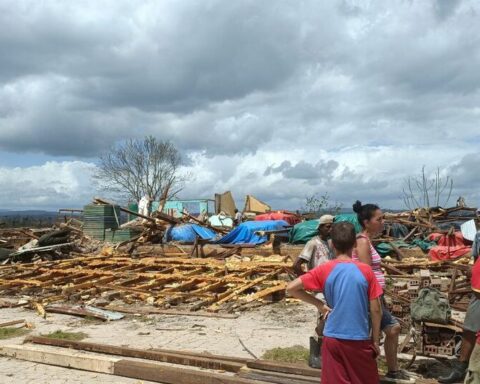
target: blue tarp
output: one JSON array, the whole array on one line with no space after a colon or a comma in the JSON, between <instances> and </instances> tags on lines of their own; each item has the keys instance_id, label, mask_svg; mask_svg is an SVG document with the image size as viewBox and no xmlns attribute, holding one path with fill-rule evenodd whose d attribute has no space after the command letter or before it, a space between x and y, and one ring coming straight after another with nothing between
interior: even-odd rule
<instances>
[{"instance_id":1,"label":"blue tarp","mask_svg":"<svg viewBox=\"0 0 480 384\"><path fill-rule=\"evenodd\" d=\"M220 244L261 244L267 241L267 236L260 236L254 233L258 231L279 230L289 226L289 224L282 220L272 220L268 221L249 221L241 224L223 237L217 242Z\"/></svg>"},{"instance_id":2,"label":"blue tarp","mask_svg":"<svg viewBox=\"0 0 480 384\"><path fill-rule=\"evenodd\" d=\"M182 225L171 226L167 231L166 236L166 241L192 242L194 242L197 237L207 240L213 240L217 234L213 230L201 226L196 224L184 224Z\"/></svg>"}]
</instances>

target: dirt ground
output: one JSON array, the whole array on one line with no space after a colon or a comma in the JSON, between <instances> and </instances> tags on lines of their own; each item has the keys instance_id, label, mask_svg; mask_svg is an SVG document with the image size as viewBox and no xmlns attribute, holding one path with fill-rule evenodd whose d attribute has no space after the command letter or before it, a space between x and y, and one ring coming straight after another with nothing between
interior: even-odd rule
<instances>
[{"instance_id":1,"label":"dirt ground","mask_svg":"<svg viewBox=\"0 0 480 384\"><path fill-rule=\"evenodd\" d=\"M239 314L238 319L225 319L189 316L143 315L128 315L122 320L111 322L94 321L68 315L48 314L45 320L31 310L20 308L0 309L0 323L14 320L23 319L34 325L30 335L46 334L59 330L70 332L84 332L89 336L84 341L147 349L158 348L184 350L248 358L252 357L241 344L240 339L256 357L261 357L265 351L278 347L288 347L299 345L308 348L308 340L315 326L316 316L314 308L304 304L283 302L265 306ZM30 383L40 384L81 383L101 383L138 384L142 381L45 365L0 357L0 383ZM0 345L21 344L24 337L0 340ZM435 364L436 375L447 368L445 364ZM420 364L430 365L427 360L420 360Z\"/></svg>"},{"instance_id":2,"label":"dirt ground","mask_svg":"<svg viewBox=\"0 0 480 384\"><path fill-rule=\"evenodd\" d=\"M31 310L16 308L0 309L0 323L14 320L23 319L35 326L29 334L36 335L46 334L59 330L70 332L84 332L89 336L83 341L141 348L160 348L193 351L247 358L252 357L241 344L240 339L252 353L259 357L267 350L276 347L287 347L297 345L308 347L308 337L314 328L315 320L315 311L311 307L294 303L278 303L240 314L237 319L225 319L185 316L150 315L146 316L127 315L123 320L111 322L94 321L68 315L48 314L45 320ZM140 383L135 380L94 373L77 371L0 357L0 383L33 383L37 384L84 383ZM0 341L1 345L22 343L24 336Z\"/></svg>"}]
</instances>

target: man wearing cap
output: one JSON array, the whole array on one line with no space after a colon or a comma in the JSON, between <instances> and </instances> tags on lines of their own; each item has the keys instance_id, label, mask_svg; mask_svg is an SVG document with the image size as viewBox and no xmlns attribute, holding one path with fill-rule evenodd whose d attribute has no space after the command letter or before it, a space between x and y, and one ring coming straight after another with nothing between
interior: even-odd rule
<instances>
[{"instance_id":1,"label":"man wearing cap","mask_svg":"<svg viewBox=\"0 0 480 384\"><path fill-rule=\"evenodd\" d=\"M295 262L293 268L298 277L306 273L303 269L303 264L307 264L307 268L309 271L335 258L335 255L329 238L334 219L333 215L324 215L320 217L318 228L318 235L309 240ZM319 312L317 319L317 327L315 336L310 338L310 350L309 365L313 368L321 368L320 349L322 340L321 336L323 329L324 320ZM318 299L323 299L322 294L318 294Z\"/></svg>"},{"instance_id":2,"label":"man wearing cap","mask_svg":"<svg viewBox=\"0 0 480 384\"><path fill-rule=\"evenodd\" d=\"M306 262L308 270L310 270L326 262L335 258L331 244L329 241L330 233L334 218L332 215L324 215L320 217L318 228L318 235L313 237L312 239L308 241L301 253L295 262L293 268L296 274L299 276L305 273L301 266Z\"/></svg>"}]
</instances>

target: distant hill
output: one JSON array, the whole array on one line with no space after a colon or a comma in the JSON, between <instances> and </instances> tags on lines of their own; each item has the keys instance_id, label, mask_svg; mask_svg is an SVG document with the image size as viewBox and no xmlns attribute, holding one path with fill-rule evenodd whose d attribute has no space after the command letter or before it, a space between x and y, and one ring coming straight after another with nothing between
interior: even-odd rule
<instances>
[{"instance_id":1,"label":"distant hill","mask_svg":"<svg viewBox=\"0 0 480 384\"><path fill-rule=\"evenodd\" d=\"M39 210L8 210L2 209L0 212L0 228L7 228L28 227L35 228L50 227L54 225L58 217L58 213L49 211Z\"/></svg>"},{"instance_id":2,"label":"distant hill","mask_svg":"<svg viewBox=\"0 0 480 384\"><path fill-rule=\"evenodd\" d=\"M6 217L15 216L48 216L57 215L57 212L41 210L12 210L0 209L0 217L2 216Z\"/></svg>"}]
</instances>

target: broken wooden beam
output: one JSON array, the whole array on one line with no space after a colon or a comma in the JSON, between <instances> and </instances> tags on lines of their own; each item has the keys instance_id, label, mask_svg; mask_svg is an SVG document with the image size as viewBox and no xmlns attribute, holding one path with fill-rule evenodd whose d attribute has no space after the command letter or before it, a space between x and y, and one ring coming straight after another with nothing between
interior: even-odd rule
<instances>
[{"instance_id":1,"label":"broken wooden beam","mask_svg":"<svg viewBox=\"0 0 480 384\"><path fill-rule=\"evenodd\" d=\"M390 245L395 253L396 253L397 257L398 260L400 261L405 258L405 256L403 252L391 242Z\"/></svg>"},{"instance_id":2,"label":"broken wooden beam","mask_svg":"<svg viewBox=\"0 0 480 384\"><path fill-rule=\"evenodd\" d=\"M182 212L182 215L186 217L187 217L195 222L200 225L208 228L211 229L216 232L223 234L227 234L229 231L218 227L214 227L207 222L207 223L201 221L195 217L188 213Z\"/></svg>"},{"instance_id":3,"label":"broken wooden beam","mask_svg":"<svg viewBox=\"0 0 480 384\"><path fill-rule=\"evenodd\" d=\"M24 319L20 320L16 320L3 323L0 323L0 327L7 327L15 325L22 324L26 323L26 320Z\"/></svg>"},{"instance_id":4,"label":"broken wooden beam","mask_svg":"<svg viewBox=\"0 0 480 384\"><path fill-rule=\"evenodd\" d=\"M172 224L178 224L182 222L178 219L174 217L161 212L155 212L155 216L159 219L169 223ZM143 215L139 213L120 206L119 205L119 209L124 212L135 216L140 217L151 222L156 223L156 222L155 218ZM116 205L106 200L99 198L94 198L94 202L99 204L108 205Z\"/></svg>"},{"instance_id":5,"label":"broken wooden beam","mask_svg":"<svg viewBox=\"0 0 480 384\"><path fill-rule=\"evenodd\" d=\"M388 272L393 273L396 275L401 275L405 276L408 275L408 274L389 264L384 262L381 262L381 267L387 270Z\"/></svg>"}]
</instances>

